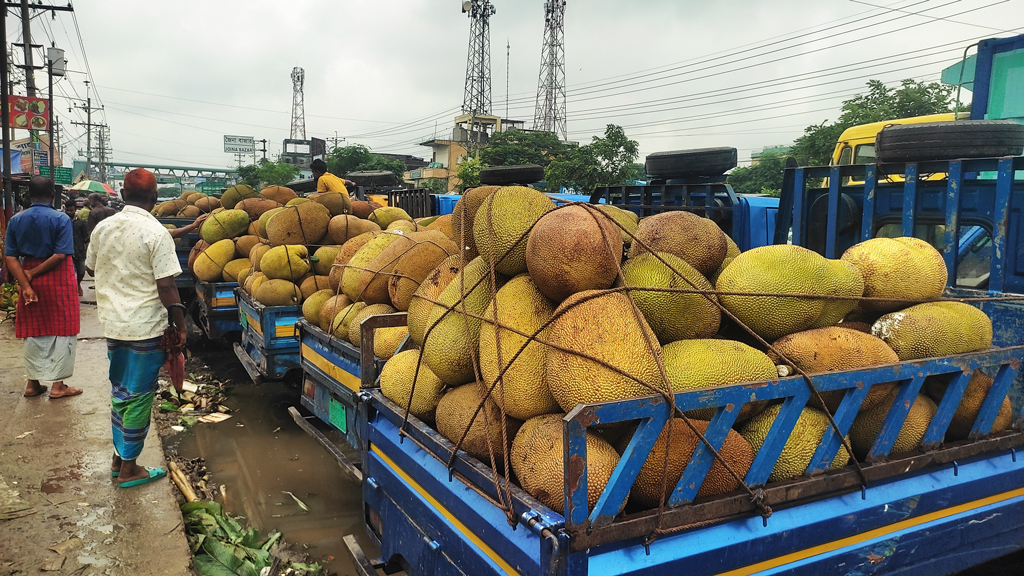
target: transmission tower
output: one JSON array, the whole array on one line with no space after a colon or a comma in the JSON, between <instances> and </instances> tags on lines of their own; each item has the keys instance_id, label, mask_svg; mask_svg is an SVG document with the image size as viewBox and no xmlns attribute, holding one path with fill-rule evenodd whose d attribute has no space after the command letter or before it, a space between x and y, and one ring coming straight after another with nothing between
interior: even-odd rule
<instances>
[{"instance_id":1,"label":"transmission tower","mask_svg":"<svg viewBox=\"0 0 1024 576\"><path fill-rule=\"evenodd\" d=\"M564 20L565 0L545 0L545 27L534 119L534 129L552 132L567 142L565 78L564 37Z\"/></svg>"},{"instance_id":2,"label":"transmission tower","mask_svg":"<svg viewBox=\"0 0 1024 576\"><path fill-rule=\"evenodd\" d=\"M462 109L463 113L491 115L491 85L490 62L489 18L496 12L489 0L468 0L462 3L462 11L469 14L471 22L464 97Z\"/></svg>"},{"instance_id":3,"label":"transmission tower","mask_svg":"<svg viewBox=\"0 0 1024 576\"><path fill-rule=\"evenodd\" d=\"M290 139L297 140L306 140L304 117L304 100L303 96L304 74L304 69L299 67L294 67L291 73L291 77L293 84L293 98L291 118Z\"/></svg>"}]
</instances>

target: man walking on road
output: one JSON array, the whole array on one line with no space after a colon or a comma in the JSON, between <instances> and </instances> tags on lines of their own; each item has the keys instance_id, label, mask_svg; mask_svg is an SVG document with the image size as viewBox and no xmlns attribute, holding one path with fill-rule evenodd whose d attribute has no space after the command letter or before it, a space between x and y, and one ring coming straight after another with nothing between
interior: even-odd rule
<instances>
[{"instance_id":1,"label":"man walking on road","mask_svg":"<svg viewBox=\"0 0 1024 576\"><path fill-rule=\"evenodd\" d=\"M89 235L86 222L76 217L76 207L73 199L68 199L65 204L65 214L70 218L72 225L72 232L74 247L74 257L73 261L77 279L77 288L79 296L83 296L83 291L81 287L81 283L85 274L85 269L84 265L86 253L86 249L89 239Z\"/></svg>"},{"instance_id":2,"label":"man walking on road","mask_svg":"<svg viewBox=\"0 0 1024 576\"><path fill-rule=\"evenodd\" d=\"M141 485L167 475L165 470L136 465L149 429L152 405L157 389L157 376L167 356L163 345L184 346L186 332L183 306L180 302L174 278L181 272L171 234L150 213L158 200L157 183L153 174L145 169L135 169L125 175L122 196L126 204L122 211L100 222L93 231L87 252L86 267L94 272L99 316L107 341L111 394L114 455L111 471L121 487ZM170 319L174 328L161 343Z\"/></svg>"},{"instance_id":3,"label":"man walking on road","mask_svg":"<svg viewBox=\"0 0 1024 576\"><path fill-rule=\"evenodd\" d=\"M49 178L35 176L28 183L31 206L13 217L9 223L5 239L5 263L18 282L20 295L17 306L16 337L24 339L24 355L28 382L24 395L30 397L42 395L48 388L39 381L54 382L48 398L54 399L81 394L82 390L64 385L63 381L72 376L76 357L77 335L80 329L80 312L74 261L74 246L71 220L66 215L52 207L55 187Z\"/></svg>"},{"instance_id":4,"label":"man walking on road","mask_svg":"<svg viewBox=\"0 0 1024 576\"><path fill-rule=\"evenodd\" d=\"M99 222L117 213L116 210L108 206L106 197L97 193L93 193L89 195L90 212L87 223L88 232L91 234Z\"/></svg>"}]
</instances>

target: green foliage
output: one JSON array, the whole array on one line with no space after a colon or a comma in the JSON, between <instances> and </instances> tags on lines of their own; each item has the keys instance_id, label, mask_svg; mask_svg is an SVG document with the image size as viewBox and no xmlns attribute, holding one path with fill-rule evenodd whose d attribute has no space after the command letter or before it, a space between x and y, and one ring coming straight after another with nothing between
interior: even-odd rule
<instances>
[{"instance_id":1,"label":"green foliage","mask_svg":"<svg viewBox=\"0 0 1024 576\"><path fill-rule=\"evenodd\" d=\"M325 160L329 172L342 177L349 172L358 171L371 171L378 170L389 171L395 174L401 181L406 168L404 162L388 160L382 156L372 153L365 145L355 144L350 146L338 147L329 152Z\"/></svg>"},{"instance_id":2,"label":"green foliage","mask_svg":"<svg viewBox=\"0 0 1024 576\"><path fill-rule=\"evenodd\" d=\"M646 169L644 164L635 162L627 169L626 174L627 180L634 181L641 181L646 179Z\"/></svg>"},{"instance_id":3,"label":"green foliage","mask_svg":"<svg viewBox=\"0 0 1024 576\"><path fill-rule=\"evenodd\" d=\"M550 190L556 191L563 187L585 195L597 187L618 185L630 180L635 171L635 162L638 156L638 143L627 138L624 131L620 126L608 124L603 137L595 136L590 144L584 145L569 149L564 156L551 160L545 172L546 180Z\"/></svg>"},{"instance_id":4,"label":"green foliage","mask_svg":"<svg viewBox=\"0 0 1024 576\"><path fill-rule=\"evenodd\" d=\"M485 166L479 158L468 158L464 157L458 166L457 175L459 182L455 189L456 193L461 194L467 190L481 185L479 177L480 172Z\"/></svg>"},{"instance_id":5,"label":"green foliage","mask_svg":"<svg viewBox=\"0 0 1024 576\"><path fill-rule=\"evenodd\" d=\"M786 156L777 154L764 154L760 158L758 163L750 166L736 168L727 176L727 181L737 193L750 194L768 194L772 196L779 196L781 191Z\"/></svg>"},{"instance_id":6,"label":"green foliage","mask_svg":"<svg viewBox=\"0 0 1024 576\"><path fill-rule=\"evenodd\" d=\"M296 179L301 171L298 167L284 162L276 162L261 158L256 165L239 166L238 172L241 183L247 184L258 190L262 185L284 185Z\"/></svg>"},{"instance_id":7,"label":"green foliage","mask_svg":"<svg viewBox=\"0 0 1024 576\"><path fill-rule=\"evenodd\" d=\"M158 188L158 197L176 196L181 193L177 186L165 186Z\"/></svg>"},{"instance_id":8,"label":"green foliage","mask_svg":"<svg viewBox=\"0 0 1024 576\"><path fill-rule=\"evenodd\" d=\"M826 121L806 128L803 136L796 139L792 153L802 165L826 165L830 163L837 140L843 131L852 126L887 120L942 113L951 112L953 87L935 83L926 83L906 78L899 88L888 88L879 80L868 80L868 92L843 102L839 119L831 124Z\"/></svg>"},{"instance_id":9,"label":"green foliage","mask_svg":"<svg viewBox=\"0 0 1024 576\"><path fill-rule=\"evenodd\" d=\"M494 134L485 148L481 149L479 156L480 161L487 166L501 166L533 164L545 167L554 159L560 157L565 153L567 146L552 132L509 130Z\"/></svg>"},{"instance_id":10,"label":"green foliage","mask_svg":"<svg viewBox=\"0 0 1024 576\"><path fill-rule=\"evenodd\" d=\"M428 189L433 194L448 194L448 183L447 179L441 178L430 178L419 181L419 186Z\"/></svg>"}]
</instances>

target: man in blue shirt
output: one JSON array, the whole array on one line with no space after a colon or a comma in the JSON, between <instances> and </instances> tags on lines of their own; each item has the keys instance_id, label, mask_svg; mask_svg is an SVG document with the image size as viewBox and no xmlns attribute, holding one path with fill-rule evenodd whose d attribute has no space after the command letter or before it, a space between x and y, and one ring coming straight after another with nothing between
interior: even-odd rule
<instances>
[{"instance_id":1,"label":"man in blue shirt","mask_svg":"<svg viewBox=\"0 0 1024 576\"><path fill-rule=\"evenodd\" d=\"M9 223L5 239L5 263L17 281L20 295L17 306L16 337L25 339L24 350L26 372L28 381L24 396L29 397L42 395L47 389L40 381L54 382L49 397L54 399L81 394L82 390L66 386L63 381L73 374L78 333L80 328L80 313L76 274L73 261L74 251L72 224L66 215L52 207L54 192L53 182L46 177L32 177L29 186L30 207L13 217Z\"/></svg>"}]
</instances>

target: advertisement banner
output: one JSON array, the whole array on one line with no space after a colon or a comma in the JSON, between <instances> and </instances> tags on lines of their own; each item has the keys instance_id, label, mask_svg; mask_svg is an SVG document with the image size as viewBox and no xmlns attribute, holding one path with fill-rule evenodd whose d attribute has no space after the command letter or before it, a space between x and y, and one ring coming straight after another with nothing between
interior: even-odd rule
<instances>
[{"instance_id":1,"label":"advertisement banner","mask_svg":"<svg viewBox=\"0 0 1024 576\"><path fill-rule=\"evenodd\" d=\"M8 95L9 120L11 127L20 129L45 131L49 130L48 115L48 100L44 98L31 98L26 96Z\"/></svg>"}]
</instances>

